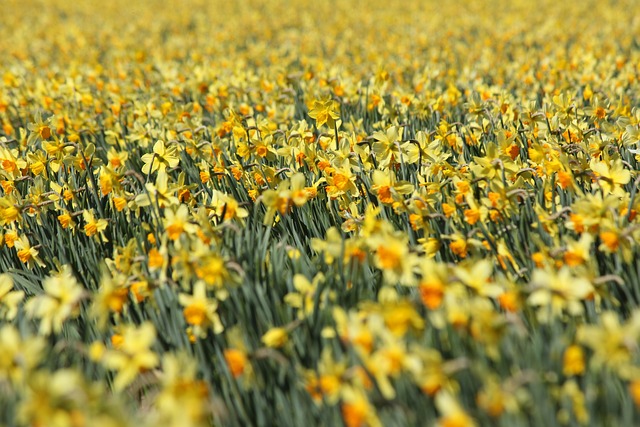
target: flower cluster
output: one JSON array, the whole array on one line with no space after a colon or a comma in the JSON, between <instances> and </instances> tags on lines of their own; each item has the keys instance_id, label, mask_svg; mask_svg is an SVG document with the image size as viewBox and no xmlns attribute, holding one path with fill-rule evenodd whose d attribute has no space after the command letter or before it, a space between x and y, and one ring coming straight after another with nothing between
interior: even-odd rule
<instances>
[{"instance_id":1,"label":"flower cluster","mask_svg":"<svg viewBox=\"0 0 640 427\"><path fill-rule=\"evenodd\" d=\"M640 181L640 26L631 1L528 1L370 2L364 11L352 1L319 3L246 0L226 2L144 0L136 3L6 0L0 57L0 425L342 425L350 427L392 425L634 425L640 421L640 198L637 194Z\"/></svg>"}]
</instances>

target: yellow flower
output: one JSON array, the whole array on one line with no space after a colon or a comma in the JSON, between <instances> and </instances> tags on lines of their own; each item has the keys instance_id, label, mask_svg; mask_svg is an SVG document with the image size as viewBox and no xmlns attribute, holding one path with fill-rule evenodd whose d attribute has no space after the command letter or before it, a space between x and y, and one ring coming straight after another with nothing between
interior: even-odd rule
<instances>
[{"instance_id":1,"label":"yellow flower","mask_svg":"<svg viewBox=\"0 0 640 427\"><path fill-rule=\"evenodd\" d=\"M193 295L181 293L178 298L181 305L184 306L183 314L187 323L193 326L193 330L194 334L202 338L206 337L207 330L212 328L215 334L221 333L224 329L217 312L218 304L217 300L208 298L206 291L206 283L203 281L199 281L193 286Z\"/></svg>"},{"instance_id":2,"label":"yellow flower","mask_svg":"<svg viewBox=\"0 0 640 427\"><path fill-rule=\"evenodd\" d=\"M447 372L446 365L442 358L441 354L436 350L428 348L421 348L416 350L421 362L421 369L415 376L416 383L424 393L430 396L435 396L441 390L445 388L449 389L457 387L455 381L451 380L448 375L453 372Z\"/></svg>"},{"instance_id":3,"label":"yellow flower","mask_svg":"<svg viewBox=\"0 0 640 427\"><path fill-rule=\"evenodd\" d=\"M85 234L89 237L93 236L99 233L101 238L103 242L109 242L104 233L108 225L107 220L103 219L95 219L94 215L92 210L84 210L83 213L83 218L85 222L84 230Z\"/></svg>"},{"instance_id":4,"label":"yellow flower","mask_svg":"<svg viewBox=\"0 0 640 427\"><path fill-rule=\"evenodd\" d=\"M602 243L599 248L602 251L610 253L614 253L617 251L620 244L620 241L618 233L611 231L604 231L599 234L600 239Z\"/></svg>"},{"instance_id":5,"label":"yellow flower","mask_svg":"<svg viewBox=\"0 0 640 427\"><path fill-rule=\"evenodd\" d=\"M510 397L513 399L503 388L499 382L493 378L485 382L482 390L478 393L477 400L478 406L484 410L489 415L494 418L496 418L503 414L506 408L506 404Z\"/></svg>"},{"instance_id":6,"label":"yellow flower","mask_svg":"<svg viewBox=\"0 0 640 427\"><path fill-rule=\"evenodd\" d=\"M324 276L322 273L318 273L311 283L303 274L296 274L293 278L293 284L296 291L287 294L284 298L285 303L294 308L298 309L298 317L303 318L313 313L317 297L320 301L319 309L323 307L324 303L321 296L316 295L319 285L324 282Z\"/></svg>"},{"instance_id":7,"label":"yellow flower","mask_svg":"<svg viewBox=\"0 0 640 427\"><path fill-rule=\"evenodd\" d=\"M332 403L336 403L339 399L346 368L346 363L337 363L334 359L329 349L325 348L322 353L317 369L311 370L305 370L304 376L305 388L316 402L320 402L323 398Z\"/></svg>"},{"instance_id":8,"label":"yellow flower","mask_svg":"<svg viewBox=\"0 0 640 427\"><path fill-rule=\"evenodd\" d=\"M581 375L585 370L585 364L584 353L581 346L577 345L570 345L565 351L563 359L563 371L564 375L568 376L577 375Z\"/></svg>"},{"instance_id":9,"label":"yellow flower","mask_svg":"<svg viewBox=\"0 0 640 427\"><path fill-rule=\"evenodd\" d=\"M245 352L239 349L233 348L229 348L224 350L223 354L229 370L234 378L237 378L244 373L248 360L247 356Z\"/></svg>"},{"instance_id":10,"label":"yellow flower","mask_svg":"<svg viewBox=\"0 0 640 427\"><path fill-rule=\"evenodd\" d=\"M207 208L212 210L212 213L216 215L219 220L226 221L237 219L241 220L248 217L249 213L245 208L241 207L235 199L229 195L214 189L211 194L211 200Z\"/></svg>"},{"instance_id":11,"label":"yellow flower","mask_svg":"<svg viewBox=\"0 0 640 427\"><path fill-rule=\"evenodd\" d=\"M12 320L17 316L19 305L24 299L25 293L19 290L15 291L13 290L14 284L12 277L8 274L0 274L0 319L7 320Z\"/></svg>"},{"instance_id":12,"label":"yellow flower","mask_svg":"<svg viewBox=\"0 0 640 427\"><path fill-rule=\"evenodd\" d=\"M73 220L72 216L67 212L57 216L57 218L63 228L72 228L75 226L75 222Z\"/></svg>"},{"instance_id":13,"label":"yellow flower","mask_svg":"<svg viewBox=\"0 0 640 427\"><path fill-rule=\"evenodd\" d=\"M312 106L308 114L312 118L316 120L316 127L320 127L325 124L330 128L334 128L338 119L340 118L339 113L340 104L336 101L332 100L330 96L323 99L317 99L312 102Z\"/></svg>"},{"instance_id":14,"label":"yellow flower","mask_svg":"<svg viewBox=\"0 0 640 427\"><path fill-rule=\"evenodd\" d=\"M99 327L104 327L111 313L121 313L128 300L129 294L129 289L126 277L119 273L112 275L105 271L102 275L98 291L94 295L91 311L96 318Z\"/></svg>"},{"instance_id":15,"label":"yellow flower","mask_svg":"<svg viewBox=\"0 0 640 427\"><path fill-rule=\"evenodd\" d=\"M385 325L394 336L399 337L404 336L409 329L416 330L420 330L424 328L424 320L418 313L413 305L408 301L398 300L400 301L386 301L381 304L381 310Z\"/></svg>"},{"instance_id":16,"label":"yellow flower","mask_svg":"<svg viewBox=\"0 0 640 427\"><path fill-rule=\"evenodd\" d=\"M104 355L102 360L104 365L109 369L117 372L114 382L114 391L121 391L135 379L139 373L157 366L159 362L158 356L149 348L155 343L156 332L154 326L150 322L146 322L137 327L134 325L126 325L123 329L121 343L117 349L107 350Z\"/></svg>"},{"instance_id":17,"label":"yellow flower","mask_svg":"<svg viewBox=\"0 0 640 427\"><path fill-rule=\"evenodd\" d=\"M61 272L47 278L43 282L43 287L44 293L33 297L25 304L25 311L32 317L40 319L40 333L44 335L48 335L52 332L61 333L63 323L69 318L76 318L79 314L79 306L80 302L85 295L84 288L79 285L69 266L64 266Z\"/></svg>"},{"instance_id":18,"label":"yellow flower","mask_svg":"<svg viewBox=\"0 0 640 427\"><path fill-rule=\"evenodd\" d=\"M190 216L188 207L185 205L180 205L175 212L169 209L165 210L165 216L163 223L168 235L169 239L177 241L184 232L191 234L197 232L198 227L190 222Z\"/></svg>"},{"instance_id":19,"label":"yellow flower","mask_svg":"<svg viewBox=\"0 0 640 427\"><path fill-rule=\"evenodd\" d=\"M575 417L579 424L584 425L589 424L589 413L585 404L586 402L586 398L575 379L570 379L564 383L560 391L561 393L561 398L567 398L571 403L572 410ZM561 413L560 416L564 416Z\"/></svg>"},{"instance_id":20,"label":"yellow flower","mask_svg":"<svg viewBox=\"0 0 640 427\"><path fill-rule=\"evenodd\" d=\"M468 249L468 245L466 240L461 237L456 237L449 245L450 250L456 255L462 258L466 258Z\"/></svg>"},{"instance_id":21,"label":"yellow flower","mask_svg":"<svg viewBox=\"0 0 640 427\"><path fill-rule=\"evenodd\" d=\"M119 424L115 418L111 418L110 414L100 411L101 401L104 397L100 389L90 387L85 382L80 372L72 369L60 369L53 372L43 370L35 372L28 380L28 386L22 401L18 407L18 418L20 425L39 426L47 425L64 426L73 426L82 425L90 420L92 424L99 418L106 426L112 423Z\"/></svg>"},{"instance_id":22,"label":"yellow flower","mask_svg":"<svg viewBox=\"0 0 640 427\"><path fill-rule=\"evenodd\" d=\"M142 170L143 174L147 175L157 170L165 171L167 167L174 168L178 165L180 160L178 155L177 148L173 145L168 148L165 147L165 143L159 139L154 145L153 149L153 153L144 154L141 159L144 163Z\"/></svg>"},{"instance_id":23,"label":"yellow flower","mask_svg":"<svg viewBox=\"0 0 640 427\"><path fill-rule=\"evenodd\" d=\"M10 224L16 221L21 217L21 213L15 205L13 198L9 197L0 197L0 225Z\"/></svg>"},{"instance_id":24,"label":"yellow flower","mask_svg":"<svg viewBox=\"0 0 640 427\"><path fill-rule=\"evenodd\" d=\"M38 337L23 339L18 331L13 325L5 324L0 329L0 347L2 350L0 353L0 381L4 380L8 380L16 386L21 386L25 378L39 363L42 356L42 352L45 348L45 343L43 339Z\"/></svg>"},{"instance_id":25,"label":"yellow flower","mask_svg":"<svg viewBox=\"0 0 640 427\"><path fill-rule=\"evenodd\" d=\"M396 182L395 173L391 172L384 172L379 170L375 170L372 175L372 180L373 182L372 189L377 195L379 200L384 204L393 204L394 202L398 202L402 203L403 199L402 195L410 194L414 188L412 184L405 181Z\"/></svg>"},{"instance_id":26,"label":"yellow flower","mask_svg":"<svg viewBox=\"0 0 640 427\"><path fill-rule=\"evenodd\" d=\"M165 258L159 250L155 248L151 248L148 253L148 265L151 270L155 270L161 268L165 262Z\"/></svg>"},{"instance_id":27,"label":"yellow flower","mask_svg":"<svg viewBox=\"0 0 640 427\"><path fill-rule=\"evenodd\" d=\"M391 126L385 130L387 131L378 131L373 134L375 141L373 144L372 149L381 168L385 168L401 162L401 156L403 155L400 144L402 129L395 126Z\"/></svg>"},{"instance_id":28,"label":"yellow flower","mask_svg":"<svg viewBox=\"0 0 640 427\"><path fill-rule=\"evenodd\" d=\"M26 236L22 236L14 242L17 251L17 255L21 262L27 264L29 268L33 268L34 263L44 268L45 265L38 256L39 255L39 251L30 245L29 241Z\"/></svg>"},{"instance_id":29,"label":"yellow flower","mask_svg":"<svg viewBox=\"0 0 640 427\"><path fill-rule=\"evenodd\" d=\"M376 414L375 407L369 401L364 391L353 387L346 387L343 391L343 401L341 409L343 420L347 427L381 427L382 425Z\"/></svg>"},{"instance_id":30,"label":"yellow flower","mask_svg":"<svg viewBox=\"0 0 640 427\"><path fill-rule=\"evenodd\" d=\"M593 363L597 366L605 365L618 372L620 376L627 377L635 370L631 365L633 356L637 351L637 343L640 338L640 311L635 311L631 318L621 325L617 312L607 311L600 316L600 325L581 325L577 332L577 340L590 348L593 352Z\"/></svg>"},{"instance_id":31,"label":"yellow flower","mask_svg":"<svg viewBox=\"0 0 640 427\"><path fill-rule=\"evenodd\" d=\"M127 205L127 199L124 197L115 196L112 199L114 206L118 212L121 212Z\"/></svg>"},{"instance_id":32,"label":"yellow flower","mask_svg":"<svg viewBox=\"0 0 640 427\"><path fill-rule=\"evenodd\" d=\"M21 176L21 171L27 167L27 163L24 158L20 156L18 150L15 149L11 150L4 147L0 147L0 167L10 176L14 178Z\"/></svg>"},{"instance_id":33,"label":"yellow flower","mask_svg":"<svg viewBox=\"0 0 640 427\"><path fill-rule=\"evenodd\" d=\"M288 341L288 333L286 329L279 327L275 327L270 329L263 335L261 339L262 343L268 347L279 348L285 345Z\"/></svg>"},{"instance_id":34,"label":"yellow flower","mask_svg":"<svg viewBox=\"0 0 640 427\"><path fill-rule=\"evenodd\" d=\"M410 285L414 284L415 280L413 269L417 261L417 256L409 251L408 243L404 237L400 235L382 235L371 238L371 245L375 248L376 252L375 262L377 267L382 269L386 282L391 284L400 283L406 285Z\"/></svg>"},{"instance_id":35,"label":"yellow flower","mask_svg":"<svg viewBox=\"0 0 640 427\"><path fill-rule=\"evenodd\" d=\"M563 256L564 262L570 267L575 267L584 264L590 257L591 246L593 242L593 238L589 233L584 233L578 242L570 241L567 245L567 250Z\"/></svg>"},{"instance_id":36,"label":"yellow flower","mask_svg":"<svg viewBox=\"0 0 640 427\"><path fill-rule=\"evenodd\" d=\"M29 137L29 142L34 142L38 140L38 139L47 140L52 137L51 124L53 121L54 117L50 117L46 120L42 120L40 111L35 116L35 122L28 125L28 129L32 132Z\"/></svg>"},{"instance_id":37,"label":"yellow flower","mask_svg":"<svg viewBox=\"0 0 640 427\"><path fill-rule=\"evenodd\" d=\"M158 412L161 421L160 425L173 426L203 426L207 424L210 408L209 390L206 382L197 379L197 364L187 354L182 353L177 355L169 354L165 355L162 361L161 388L155 400L154 405Z\"/></svg>"},{"instance_id":38,"label":"yellow flower","mask_svg":"<svg viewBox=\"0 0 640 427\"><path fill-rule=\"evenodd\" d=\"M129 154L127 151L116 151L116 149L112 147L107 154L107 158L110 166L115 169L125 165L126 161L128 160Z\"/></svg>"},{"instance_id":39,"label":"yellow flower","mask_svg":"<svg viewBox=\"0 0 640 427\"><path fill-rule=\"evenodd\" d=\"M472 261L466 262L455 267L454 272L455 276L464 284L479 295L486 296L497 297L502 291L502 289L492 281L493 265L489 260L483 260L471 262Z\"/></svg>"},{"instance_id":40,"label":"yellow flower","mask_svg":"<svg viewBox=\"0 0 640 427\"><path fill-rule=\"evenodd\" d=\"M598 184L606 194L613 194L617 196L623 196L625 192L622 186L629 183L631 176L630 171L624 168L622 161L620 159L613 161L599 161L594 158L590 164L592 170L596 175Z\"/></svg>"},{"instance_id":41,"label":"yellow flower","mask_svg":"<svg viewBox=\"0 0 640 427\"><path fill-rule=\"evenodd\" d=\"M472 418L467 414L454 396L446 391L441 391L436 395L435 402L437 408L442 415L435 426L439 427L475 427L476 424Z\"/></svg>"},{"instance_id":42,"label":"yellow flower","mask_svg":"<svg viewBox=\"0 0 640 427\"><path fill-rule=\"evenodd\" d=\"M562 267L557 273L547 270L536 269L533 273L531 282L534 289L532 293L528 296L527 302L531 305L538 308L538 314L541 321L546 321L556 316L560 315L564 309L571 315L580 315L583 311L583 301L593 296L595 290L591 282L584 277L574 276L568 267Z\"/></svg>"},{"instance_id":43,"label":"yellow flower","mask_svg":"<svg viewBox=\"0 0 640 427\"><path fill-rule=\"evenodd\" d=\"M267 209L264 220L264 225L272 225L276 211L283 215L288 213L294 205L300 207L304 205L309 198L309 193L306 189L305 184L306 177L301 173L295 173L288 179L282 181L275 190L265 190L262 196L262 201Z\"/></svg>"},{"instance_id":44,"label":"yellow flower","mask_svg":"<svg viewBox=\"0 0 640 427\"><path fill-rule=\"evenodd\" d=\"M636 407L640 407L640 380L636 379L629 384L629 391L634 402L636 406Z\"/></svg>"}]
</instances>

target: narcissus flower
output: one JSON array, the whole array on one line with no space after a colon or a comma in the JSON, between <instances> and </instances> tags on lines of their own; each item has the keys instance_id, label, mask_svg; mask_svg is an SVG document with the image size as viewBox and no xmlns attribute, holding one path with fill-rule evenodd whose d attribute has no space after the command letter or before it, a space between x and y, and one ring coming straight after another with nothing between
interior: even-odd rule
<instances>
[{"instance_id":1,"label":"narcissus flower","mask_svg":"<svg viewBox=\"0 0 640 427\"><path fill-rule=\"evenodd\" d=\"M193 326L193 331L196 336L203 338L206 336L208 329L212 329L215 334L223 332L224 328L217 313L218 301L207 297L206 284L204 281L197 281L193 288L193 295L183 293L179 295L179 302L184 307L183 314L187 323Z\"/></svg>"},{"instance_id":2,"label":"narcissus flower","mask_svg":"<svg viewBox=\"0 0 640 427\"><path fill-rule=\"evenodd\" d=\"M316 121L316 125L318 128L325 124L330 128L333 129L340 117L339 112L340 104L329 96L323 99L317 99L312 102L312 106L309 112L309 116Z\"/></svg>"},{"instance_id":3,"label":"narcissus flower","mask_svg":"<svg viewBox=\"0 0 640 427\"><path fill-rule=\"evenodd\" d=\"M557 273L549 270L543 270L539 269L534 271L531 282L534 289L527 300L528 304L538 308L538 315L541 320L549 320L565 311L572 315L580 315L583 311L583 301L593 296L595 290L592 283L587 279L583 277L573 275L570 269L566 267L562 267Z\"/></svg>"},{"instance_id":4,"label":"narcissus flower","mask_svg":"<svg viewBox=\"0 0 640 427\"><path fill-rule=\"evenodd\" d=\"M268 347L278 348L284 346L288 341L289 336L287 330L283 328L279 327L275 327L270 329L263 335L261 339L262 343Z\"/></svg>"},{"instance_id":5,"label":"narcissus flower","mask_svg":"<svg viewBox=\"0 0 640 427\"><path fill-rule=\"evenodd\" d=\"M584 373L586 367L585 364L585 359L584 352L581 346L577 345L570 345L565 351L563 358L563 371L564 375L570 376L575 375L580 375Z\"/></svg>"},{"instance_id":6,"label":"narcissus flower","mask_svg":"<svg viewBox=\"0 0 640 427\"><path fill-rule=\"evenodd\" d=\"M114 390L121 391L127 386L142 372L156 367L159 363L159 359L156 353L151 350L156 338L156 331L153 325L149 322L145 322L138 327L134 325L128 325L124 326L117 348L106 351L102 358L102 363L109 369L117 372L114 382Z\"/></svg>"},{"instance_id":7,"label":"narcissus flower","mask_svg":"<svg viewBox=\"0 0 640 427\"><path fill-rule=\"evenodd\" d=\"M12 320L16 317L20 303L24 300L25 295L24 291L18 290L14 290L14 283L12 277L8 274L0 274L0 319L8 320Z\"/></svg>"},{"instance_id":8,"label":"narcissus flower","mask_svg":"<svg viewBox=\"0 0 640 427\"><path fill-rule=\"evenodd\" d=\"M142 173L149 174L157 170L164 170L168 167L173 168L179 165L180 160L177 148L173 145L167 148L163 140L158 140L153 147L153 153L144 154L141 159L144 163L142 169Z\"/></svg>"},{"instance_id":9,"label":"narcissus flower","mask_svg":"<svg viewBox=\"0 0 640 427\"><path fill-rule=\"evenodd\" d=\"M0 329L0 346L3 350L0 353L0 380L7 380L17 386L23 386L24 380L40 362L45 348L45 342L41 337L27 338L23 338L15 327L9 324L5 324Z\"/></svg>"},{"instance_id":10,"label":"narcissus flower","mask_svg":"<svg viewBox=\"0 0 640 427\"><path fill-rule=\"evenodd\" d=\"M83 213L83 218L85 222L84 230L85 234L89 237L99 234L103 242L107 242L108 240L104 233L108 225L107 220L100 218L101 219L96 219L92 210L85 210Z\"/></svg>"},{"instance_id":11,"label":"narcissus flower","mask_svg":"<svg viewBox=\"0 0 640 427\"><path fill-rule=\"evenodd\" d=\"M599 161L593 158L590 164L592 170L596 176L598 185L602 188L605 194L613 194L617 196L623 196L625 192L622 186L629 183L631 176L630 171L624 168L622 161L623 160Z\"/></svg>"},{"instance_id":12,"label":"narcissus flower","mask_svg":"<svg viewBox=\"0 0 640 427\"><path fill-rule=\"evenodd\" d=\"M174 211L170 209L165 210L165 217L163 221L165 229L169 238L174 241L176 241L185 233L194 234L198 229L197 225L192 223L191 220L188 207L185 205L180 205L177 210Z\"/></svg>"},{"instance_id":13,"label":"narcissus flower","mask_svg":"<svg viewBox=\"0 0 640 427\"><path fill-rule=\"evenodd\" d=\"M40 320L40 326L39 330L41 334L48 335L53 332L60 333L64 322L68 319L78 316L80 311L79 304L86 293L83 287L78 283L69 266L65 266L62 271L47 278L43 282L43 287L44 293L33 297L25 304L25 310L30 316Z\"/></svg>"},{"instance_id":14,"label":"narcissus flower","mask_svg":"<svg viewBox=\"0 0 640 427\"><path fill-rule=\"evenodd\" d=\"M23 235L19 239L15 240L14 244L17 251L17 255L21 262L25 264L31 269L36 264L42 267L46 266L39 257L39 252L36 248L32 247L27 237Z\"/></svg>"}]
</instances>

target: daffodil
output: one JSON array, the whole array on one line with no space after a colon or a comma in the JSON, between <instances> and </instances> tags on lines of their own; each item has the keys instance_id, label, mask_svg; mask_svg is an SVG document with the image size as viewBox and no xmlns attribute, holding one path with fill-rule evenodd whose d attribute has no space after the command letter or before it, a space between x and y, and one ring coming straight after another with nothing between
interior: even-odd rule
<instances>
[{"instance_id":1,"label":"daffodil","mask_svg":"<svg viewBox=\"0 0 640 427\"><path fill-rule=\"evenodd\" d=\"M459 402L455 395L447 391L440 391L435 398L435 403L438 410L441 414L441 416L436 424L439 427L448 427L452 426L461 427L474 427L477 425L471 416L467 414L467 413Z\"/></svg>"},{"instance_id":2,"label":"daffodil","mask_svg":"<svg viewBox=\"0 0 640 427\"><path fill-rule=\"evenodd\" d=\"M575 344L566 348L563 357L563 373L568 376L575 375L579 375L583 374L586 368L585 357L584 352L581 346Z\"/></svg>"},{"instance_id":3,"label":"daffodil","mask_svg":"<svg viewBox=\"0 0 640 427\"><path fill-rule=\"evenodd\" d=\"M18 290L14 290L14 283L12 278L9 274L5 273L0 275L0 318L10 321L14 319L17 315L20 303L24 301L25 294L24 291Z\"/></svg>"},{"instance_id":4,"label":"daffodil","mask_svg":"<svg viewBox=\"0 0 640 427\"><path fill-rule=\"evenodd\" d=\"M208 329L212 329L214 333L218 334L222 332L224 328L217 313L218 303L216 299L207 298L206 285L205 281L198 281L193 287L193 294L180 293L179 298L179 302L184 307L183 312L184 317L187 323L192 326L195 335L202 338L206 337Z\"/></svg>"},{"instance_id":5,"label":"daffodil","mask_svg":"<svg viewBox=\"0 0 640 427\"><path fill-rule=\"evenodd\" d=\"M191 220L188 207L182 203L175 211L169 209L165 210L165 216L163 221L165 229L170 240L177 241L184 233L192 234L196 232L198 228L197 225L192 223Z\"/></svg>"},{"instance_id":6,"label":"daffodil","mask_svg":"<svg viewBox=\"0 0 640 427\"><path fill-rule=\"evenodd\" d=\"M492 278L494 268L491 262L487 260L480 260L474 262L470 261L455 267L453 274L465 285L479 295L495 297L501 292L501 288L496 284Z\"/></svg>"},{"instance_id":7,"label":"daffodil","mask_svg":"<svg viewBox=\"0 0 640 427\"><path fill-rule=\"evenodd\" d=\"M590 165L593 172L595 173L598 185L607 194L612 194L617 196L621 196L624 194L624 190L623 186L629 182L631 178L630 171L624 168L621 159L608 161L599 161L593 158Z\"/></svg>"},{"instance_id":8,"label":"daffodil","mask_svg":"<svg viewBox=\"0 0 640 427\"><path fill-rule=\"evenodd\" d=\"M145 322L138 327L130 324L124 326L117 348L107 350L102 357L101 360L105 367L116 372L113 386L116 391L121 391L127 386L132 383L137 376L142 372L156 367L159 363L158 355L151 349L156 339L156 331L153 325L149 322Z\"/></svg>"},{"instance_id":9,"label":"daffodil","mask_svg":"<svg viewBox=\"0 0 640 427\"><path fill-rule=\"evenodd\" d=\"M387 284L395 284L412 285L415 281L413 270L417 262L417 258L415 254L410 252L406 239L401 235L381 235L370 239L369 245L375 250L375 265L382 270Z\"/></svg>"},{"instance_id":10,"label":"daffodil","mask_svg":"<svg viewBox=\"0 0 640 427\"><path fill-rule=\"evenodd\" d=\"M27 237L23 235L14 242L15 247L19 260L30 268L37 264L41 267L45 266L44 262L39 258L39 251L34 247L32 247Z\"/></svg>"},{"instance_id":11,"label":"daffodil","mask_svg":"<svg viewBox=\"0 0 640 427\"><path fill-rule=\"evenodd\" d=\"M637 373L637 367L632 363L637 352L637 343L640 338L640 312L635 311L629 319L624 322L620 321L618 314L612 311L606 311L601 314L599 325L582 325L578 328L577 337L578 342L590 348L593 352L593 363L598 367L607 366L616 371L623 377L628 377L633 374Z\"/></svg>"},{"instance_id":12,"label":"daffodil","mask_svg":"<svg viewBox=\"0 0 640 427\"><path fill-rule=\"evenodd\" d=\"M84 210L83 213L83 218L85 222L84 230L85 234L89 237L99 234L102 241L104 242L108 242L108 240L104 233L107 228L108 224L107 220L100 218L101 219L96 219L92 210Z\"/></svg>"},{"instance_id":13,"label":"daffodil","mask_svg":"<svg viewBox=\"0 0 640 427\"><path fill-rule=\"evenodd\" d=\"M275 190L266 190L262 195L262 202L267 208L264 221L264 225L272 225L276 212L282 215L286 215L294 205L298 207L303 206L307 201L309 197L309 193L305 186L305 179L304 175L300 173L295 173L290 178L282 181Z\"/></svg>"},{"instance_id":14,"label":"daffodil","mask_svg":"<svg viewBox=\"0 0 640 427\"><path fill-rule=\"evenodd\" d=\"M0 164L1 172L7 176L15 179L22 175L22 170L27 167L27 163L24 158L20 156L17 149L9 149L4 147L0 147Z\"/></svg>"},{"instance_id":15,"label":"daffodil","mask_svg":"<svg viewBox=\"0 0 640 427\"><path fill-rule=\"evenodd\" d=\"M249 216L249 212L243 207L241 207L237 200L229 195L217 190L212 190L210 203L207 208L211 210L211 214L216 215L219 220L226 221L237 219L241 221Z\"/></svg>"},{"instance_id":16,"label":"daffodil","mask_svg":"<svg viewBox=\"0 0 640 427\"><path fill-rule=\"evenodd\" d=\"M562 267L557 273L553 271L538 269L534 271L531 282L533 289L527 300L527 303L538 308L538 314L540 319L544 321L550 320L554 317L558 316L564 311L572 315L579 315L583 313L583 302L587 299L593 297L595 290L593 285L587 278L579 276L575 276L570 269L566 267Z\"/></svg>"},{"instance_id":17,"label":"daffodil","mask_svg":"<svg viewBox=\"0 0 640 427\"><path fill-rule=\"evenodd\" d=\"M378 131L373 134L375 141L372 147L380 168L385 168L392 166L396 163L400 163L402 154L401 149L401 134L402 130L395 126L391 126L385 131Z\"/></svg>"},{"instance_id":18,"label":"daffodil","mask_svg":"<svg viewBox=\"0 0 640 427\"><path fill-rule=\"evenodd\" d=\"M208 385L204 381L197 378L197 366L194 360L182 353L176 355L167 353L162 360L161 387L154 403L162 423L168 426L177 426L194 427L207 425L210 412L209 393Z\"/></svg>"},{"instance_id":19,"label":"daffodil","mask_svg":"<svg viewBox=\"0 0 640 427\"><path fill-rule=\"evenodd\" d=\"M142 173L147 175L157 170L166 170L166 168L174 168L179 165L180 160L177 148L173 145L166 147L164 141L158 140L153 147L153 153L144 154L141 158L143 162Z\"/></svg>"},{"instance_id":20,"label":"daffodil","mask_svg":"<svg viewBox=\"0 0 640 427\"><path fill-rule=\"evenodd\" d=\"M44 356L45 342L41 337L23 338L15 326L8 324L4 324L0 329L0 346L3 350L0 354L0 380L7 380L15 386L20 387L24 386L24 381L39 364Z\"/></svg>"},{"instance_id":21,"label":"daffodil","mask_svg":"<svg viewBox=\"0 0 640 427\"><path fill-rule=\"evenodd\" d=\"M318 273L310 282L304 275L298 274L293 277L293 283L295 291L287 294L284 299L285 303L294 308L298 309L298 317L303 318L313 313L316 305L316 301L318 301L318 308L322 308L325 302L323 299L322 295L316 295L319 285L323 283L325 279L323 273Z\"/></svg>"},{"instance_id":22,"label":"daffodil","mask_svg":"<svg viewBox=\"0 0 640 427\"><path fill-rule=\"evenodd\" d=\"M304 374L305 388L314 400L319 403L323 399L330 403L337 403L341 393L347 366L346 362L340 362L334 359L329 349L325 348L323 351L319 361L317 370L305 370Z\"/></svg>"},{"instance_id":23,"label":"daffodil","mask_svg":"<svg viewBox=\"0 0 640 427\"><path fill-rule=\"evenodd\" d=\"M265 346L275 348L279 348L285 345L288 341L289 335L286 329L279 327L274 327L270 329L262 336L261 341Z\"/></svg>"},{"instance_id":24,"label":"daffodil","mask_svg":"<svg viewBox=\"0 0 640 427\"><path fill-rule=\"evenodd\" d=\"M332 130L336 125L336 121L340 119L339 110L340 104L329 97L325 97L327 98L314 100L308 114L311 118L315 120L318 128L326 124Z\"/></svg>"},{"instance_id":25,"label":"daffodil","mask_svg":"<svg viewBox=\"0 0 640 427\"><path fill-rule=\"evenodd\" d=\"M341 408L342 417L346 427L360 427L364 426L371 427L381 427L382 424L377 415L375 407L369 401L364 391L356 387L345 387L342 392L343 402Z\"/></svg>"},{"instance_id":26,"label":"daffodil","mask_svg":"<svg viewBox=\"0 0 640 427\"><path fill-rule=\"evenodd\" d=\"M403 206L404 196L412 193L414 189L413 185L406 181L397 181L394 172L384 172L379 170L375 170L372 175L372 180L373 182L372 189L376 194L381 203L391 205L395 208L399 208Z\"/></svg>"},{"instance_id":27,"label":"daffodil","mask_svg":"<svg viewBox=\"0 0 640 427\"><path fill-rule=\"evenodd\" d=\"M39 330L41 334L48 335L53 332L57 334L61 333L64 322L68 319L77 317L80 313L80 304L82 299L86 296L86 292L80 284L78 283L69 266L65 266L62 271L45 279L42 284L44 293L33 297L25 304L25 309L28 315L41 321Z\"/></svg>"}]
</instances>

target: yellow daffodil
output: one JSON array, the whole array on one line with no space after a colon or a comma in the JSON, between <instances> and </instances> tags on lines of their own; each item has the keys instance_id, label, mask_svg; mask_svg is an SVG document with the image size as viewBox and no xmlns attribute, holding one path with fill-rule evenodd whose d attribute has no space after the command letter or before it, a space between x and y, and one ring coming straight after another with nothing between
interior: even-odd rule
<instances>
[{"instance_id":1,"label":"yellow daffodil","mask_svg":"<svg viewBox=\"0 0 640 427\"><path fill-rule=\"evenodd\" d=\"M157 170L166 170L166 168L173 168L179 165L180 159L176 147L172 145L170 147L166 147L164 141L158 140L153 147L153 153L144 154L141 159L144 163L142 169L142 173L147 175Z\"/></svg>"},{"instance_id":2,"label":"yellow daffodil","mask_svg":"<svg viewBox=\"0 0 640 427\"><path fill-rule=\"evenodd\" d=\"M134 325L126 325L123 329L119 345L115 349L107 350L102 358L102 363L109 369L117 372L114 381L114 390L120 391L130 384L141 372L154 368L159 364L159 359L156 353L151 350L156 338L156 331L152 323L146 322L137 327Z\"/></svg>"},{"instance_id":3,"label":"yellow daffodil","mask_svg":"<svg viewBox=\"0 0 640 427\"><path fill-rule=\"evenodd\" d=\"M57 334L61 333L63 324L67 319L77 317L80 311L79 305L86 292L77 281L69 266L65 266L63 270L57 274L50 276L43 281L43 294L33 297L25 304L25 310L32 317L40 319L40 333L47 336L53 332Z\"/></svg>"}]
</instances>

